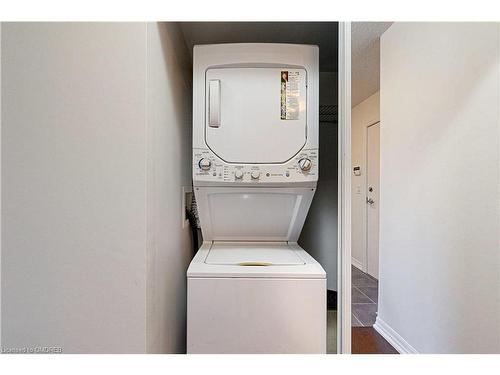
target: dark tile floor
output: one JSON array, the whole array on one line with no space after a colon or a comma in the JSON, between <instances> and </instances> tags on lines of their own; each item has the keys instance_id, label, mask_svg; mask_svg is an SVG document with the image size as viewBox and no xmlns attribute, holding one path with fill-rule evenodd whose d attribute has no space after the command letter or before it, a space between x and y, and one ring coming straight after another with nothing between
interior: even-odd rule
<instances>
[{"instance_id":1,"label":"dark tile floor","mask_svg":"<svg viewBox=\"0 0 500 375\"><path fill-rule=\"evenodd\" d=\"M370 327L374 325L377 314L378 302L378 281L371 276L352 266L352 327Z\"/></svg>"}]
</instances>

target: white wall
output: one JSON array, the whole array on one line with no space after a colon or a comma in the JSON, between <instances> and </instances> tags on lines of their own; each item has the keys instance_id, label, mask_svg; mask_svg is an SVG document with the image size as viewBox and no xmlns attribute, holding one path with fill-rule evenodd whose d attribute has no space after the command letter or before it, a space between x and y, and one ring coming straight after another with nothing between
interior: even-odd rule
<instances>
[{"instance_id":1,"label":"white wall","mask_svg":"<svg viewBox=\"0 0 500 375\"><path fill-rule=\"evenodd\" d=\"M338 172L338 148L337 123L320 123L319 128L319 178L316 192L309 211L298 243L323 266L327 274L327 290L337 291L337 196L338 184L337 180ZM338 81L337 73L321 72L320 77L320 105L337 105L337 93Z\"/></svg>"},{"instance_id":2,"label":"white wall","mask_svg":"<svg viewBox=\"0 0 500 375\"><path fill-rule=\"evenodd\" d=\"M359 166L362 174L358 177L351 173L351 245L352 263L359 268L366 272L367 262L366 255L366 141L366 130L367 126L375 123L380 120L380 95L378 91L351 109L351 145L352 167Z\"/></svg>"},{"instance_id":3,"label":"white wall","mask_svg":"<svg viewBox=\"0 0 500 375\"><path fill-rule=\"evenodd\" d=\"M10 23L2 25L2 347L61 346L64 352L119 353L141 353L147 351L179 352L183 350L184 275L189 249L188 233L180 228L180 187L187 180L178 163L189 144L188 132L180 128L186 121L185 90L177 74L182 70L171 57L161 59L160 49L166 57L173 54L178 42L168 42L169 28L163 29L161 43L156 26L143 23ZM173 97L174 90L179 90L179 99Z\"/></svg>"},{"instance_id":4,"label":"white wall","mask_svg":"<svg viewBox=\"0 0 500 375\"><path fill-rule=\"evenodd\" d=\"M498 24L474 23L395 23L381 38L381 181L380 232L380 276L379 317L416 351L424 353L475 353L500 352L499 229L500 162L499 157L499 97L500 81Z\"/></svg>"},{"instance_id":5,"label":"white wall","mask_svg":"<svg viewBox=\"0 0 500 375\"><path fill-rule=\"evenodd\" d=\"M148 311L148 352L159 353L185 353L186 321L186 271L192 255L189 225L182 228L181 186L191 186L191 79L191 61L177 25L169 23L155 24L148 24L148 199L148 244L147 253L148 275L147 301Z\"/></svg>"},{"instance_id":6,"label":"white wall","mask_svg":"<svg viewBox=\"0 0 500 375\"><path fill-rule=\"evenodd\" d=\"M2 319L1 308L1 279L2 281L1 272L1 266L2 238L2 215L0 214L0 348L2 345L2 338L1 323ZM1 91L2 85L1 72L2 62L1 64L2 59L1 46L1 36L2 24L0 21L0 131L2 127L2 117L1 115L2 111L2 107L1 103L2 103L1 97L2 89ZM0 133L0 167L1 165L1 156L2 152L1 141L1 130ZM0 196L1 198L1 190L2 192L1 185L1 175L0 178ZM2 204L0 198L0 213L2 212Z\"/></svg>"}]
</instances>

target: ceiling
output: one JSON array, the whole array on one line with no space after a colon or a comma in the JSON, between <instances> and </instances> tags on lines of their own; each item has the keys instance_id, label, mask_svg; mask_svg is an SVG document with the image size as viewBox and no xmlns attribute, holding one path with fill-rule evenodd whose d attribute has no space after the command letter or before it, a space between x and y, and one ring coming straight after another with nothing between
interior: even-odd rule
<instances>
[{"instance_id":1,"label":"ceiling","mask_svg":"<svg viewBox=\"0 0 500 375\"><path fill-rule=\"evenodd\" d=\"M338 31L336 22L181 22L180 26L188 49L191 53L195 44L234 43L250 43L248 42L314 44L320 47L320 72L338 72ZM391 26L392 22L352 22L351 48L352 56L352 106L355 106L379 90L380 82L379 76L380 64L380 36Z\"/></svg>"},{"instance_id":2,"label":"ceiling","mask_svg":"<svg viewBox=\"0 0 500 375\"><path fill-rule=\"evenodd\" d=\"M186 22L180 24L188 48L191 53L194 45L199 44L232 43L289 43L318 45L320 50L320 71L329 72L337 72L337 44L338 46L337 22Z\"/></svg>"},{"instance_id":3,"label":"ceiling","mask_svg":"<svg viewBox=\"0 0 500 375\"><path fill-rule=\"evenodd\" d=\"M351 35L351 62L352 66L351 79L351 103L353 107L361 102L379 90L380 86L380 37L392 24L392 22L353 22L351 25L352 34Z\"/></svg>"}]
</instances>

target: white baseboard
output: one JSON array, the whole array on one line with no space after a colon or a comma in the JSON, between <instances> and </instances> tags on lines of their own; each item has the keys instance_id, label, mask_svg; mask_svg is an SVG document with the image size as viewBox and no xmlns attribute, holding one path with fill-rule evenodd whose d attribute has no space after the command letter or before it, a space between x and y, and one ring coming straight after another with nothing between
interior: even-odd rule
<instances>
[{"instance_id":1,"label":"white baseboard","mask_svg":"<svg viewBox=\"0 0 500 375\"><path fill-rule=\"evenodd\" d=\"M365 272L362 263L353 257L352 256L351 261L352 265L359 269L360 270L364 272Z\"/></svg>"},{"instance_id":2,"label":"white baseboard","mask_svg":"<svg viewBox=\"0 0 500 375\"><path fill-rule=\"evenodd\" d=\"M406 341L394 330L386 323L381 319L377 317L373 328L381 335L401 354L418 354L418 351L414 348Z\"/></svg>"}]
</instances>

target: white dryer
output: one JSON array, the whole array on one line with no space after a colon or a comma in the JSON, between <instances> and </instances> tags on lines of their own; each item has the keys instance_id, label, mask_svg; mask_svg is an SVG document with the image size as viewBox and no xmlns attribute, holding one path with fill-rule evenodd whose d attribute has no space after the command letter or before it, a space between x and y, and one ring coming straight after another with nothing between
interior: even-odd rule
<instances>
[{"instance_id":1,"label":"white dryer","mask_svg":"<svg viewBox=\"0 0 500 375\"><path fill-rule=\"evenodd\" d=\"M194 47L193 115L193 183L204 242L188 268L187 319L187 353L326 353L326 272L297 242L315 191L318 175L318 52L317 46L281 44L221 44Z\"/></svg>"}]
</instances>

